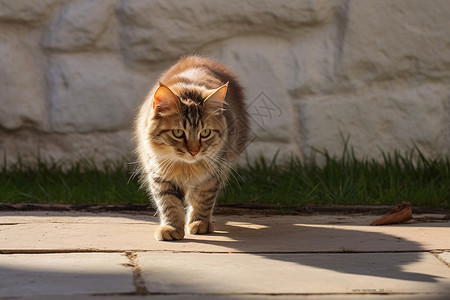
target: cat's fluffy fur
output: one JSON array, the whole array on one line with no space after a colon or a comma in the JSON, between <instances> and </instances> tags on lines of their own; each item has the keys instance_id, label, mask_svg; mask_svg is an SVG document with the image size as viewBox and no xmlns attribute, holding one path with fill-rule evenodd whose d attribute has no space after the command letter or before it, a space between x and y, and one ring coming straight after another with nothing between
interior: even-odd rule
<instances>
[{"instance_id":1,"label":"cat's fluffy fur","mask_svg":"<svg viewBox=\"0 0 450 300\"><path fill-rule=\"evenodd\" d=\"M232 72L220 63L198 56L188 56L180 60L160 77L159 81L149 93L139 111L136 121L137 152L140 165L139 170L141 177L156 204L161 224L155 235L158 240L167 240L182 239L185 234L186 220L190 234L201 234L213 232L212 211L217 196L224 184L233 163L246 146L248 131L248 118L245 108L242 89Z\"/></svg>"}]
</instances>

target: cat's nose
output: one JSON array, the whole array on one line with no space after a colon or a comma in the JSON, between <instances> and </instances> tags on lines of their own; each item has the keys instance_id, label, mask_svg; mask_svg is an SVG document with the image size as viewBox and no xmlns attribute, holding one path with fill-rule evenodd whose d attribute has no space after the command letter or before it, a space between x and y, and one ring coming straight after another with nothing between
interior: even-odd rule
<instances>
[{"instance_id":1,"label":"cat's nose","mask_svg":"<svg viewBox=\"0 0 450 300\"><path fill-rule=\"evenodd\" d=\"M189 153L193 156L197 155L199 151L197 150L189 150Z\"/></svg>"}]
</instances>

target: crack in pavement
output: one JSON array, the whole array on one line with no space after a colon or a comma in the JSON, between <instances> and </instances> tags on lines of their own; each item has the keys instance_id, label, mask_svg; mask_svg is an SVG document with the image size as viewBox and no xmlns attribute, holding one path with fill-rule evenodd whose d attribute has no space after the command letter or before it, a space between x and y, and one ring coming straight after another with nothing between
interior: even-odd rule
<instances>
[{"instance_id":1,"label":"crack in pavement","mask_svg":"<svg viewBox=\"0 0 450 300\"><path fill-rule=\"evenodd\" d=\"M145 282L145 280L142 274L142 270L139 264L136 252L130 251L125 252L125 254L129 260L129 264L125 265L128 267L131 267L133 272L133 283L136 289L136 294L142 296L151 294L147 288Z\"/></svg>"}]
</instances>

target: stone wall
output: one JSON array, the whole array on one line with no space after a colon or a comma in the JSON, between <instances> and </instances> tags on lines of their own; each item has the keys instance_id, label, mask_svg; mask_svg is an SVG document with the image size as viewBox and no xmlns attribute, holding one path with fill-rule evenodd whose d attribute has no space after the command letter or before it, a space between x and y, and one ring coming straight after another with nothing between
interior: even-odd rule
<instances>
[{"instance_id":1,"label":"stone wall","mask_svg":"<svg viewBox=\"0 0 450 300\"><path fill-rule=\"evenodd\" d=\"M373 0L369 1L347 0L230 0L226 1L194 0L185 1L177 0L156 1L144 0L0 0L0 153L11 163L19 157L26 161L33 160L38 155L45 159L68 159L93 158L100 162L131 156L133 144L130 124L140 102L163 70L175 62L180 56L193 53L210 56L230 66L238 75L246 89L247 103L252 119L252 141L247 149L250 158L262 155L271 158L280 150L279 157L286 158L293 154L304 159L309 157L312 146L337 154L343 150L343 138L348 137L358 156L380 157L380 149L386 152L411 149L414 143L427 155L433 156L450 152L450 2L446 0Z\"/></svg>"}]
</instances>

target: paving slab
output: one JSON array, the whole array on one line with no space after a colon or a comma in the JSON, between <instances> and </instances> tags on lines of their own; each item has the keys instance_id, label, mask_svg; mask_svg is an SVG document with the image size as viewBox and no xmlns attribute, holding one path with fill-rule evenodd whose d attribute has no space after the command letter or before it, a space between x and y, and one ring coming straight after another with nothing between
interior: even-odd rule
<instances>
[{"instance_id":1,"label":"paving slab","mask_svg":"<svg viewBox=\"0 0 450 300\"><path fill-rule=\"evenodd\" d=\"M103 214L72 212L0 212L0 299L121 299L318 299L400 299L450 299L450 268L448 264L450 249L450 229L448 221L438 216L416 216L415 223L389 226L368 226L375 216L357 215L274 216L254 215L220 215L215 217L216 233L211 235L187 235L185 240L174 242L158 242L152 237L159 223L155 217L143 215Z\"/></svg>"},{"instance_id":2,"label":"paving slab","mask_svg":"<svg viewBox=\"0 0 450 300\"><path fill-rule=\"evenodd\" d=\"M131 268L126 266L130 263L125 255L114 253L73 253L67 254L61 253L59 254L40 254L36 255L26 254L0 255L0 297L42 296L57 295L75 295L108 293L107 294L136 292L133 282L133 272Z\"/></svg>"},{"instance_id":3,"label":"paving slab","mask_svg":"<svg viewBox=\"0 0 450 300\"><path fill-rule=\"evenodd\" d=\"M430 253L396 253L322 254L222 254L194 253L140 253L138 259L149 291L153 293L246 294L308 294L323 293L327 294L372 293L394 293L427 294L444 293L450 295L450 269Z\"/></svg>"},{"instance_id":4,"label":"paving slab","mask_svg":"<svg viewBox=\"0 0 450 300\"><path fill-rule=\"evenodd\" d=\"M161 251L159 250L186 252L196 251L204 252L340 252L407 251L420 251L442 249L450 249L449 223L444 221L440 222L407 224L388 226L369 226L373 216L225 216L216 216L216 233L211 235L187 235L183 241L164 243L155 240L154 233L159 225L156 217L128 215L71 213L51 215L36 215L2 212L0 216L0 252L7 253L34 251L48 252L57 249L63 251ZM25 238L16 239L17 235Z\"/></svg>"}]
</instances>

